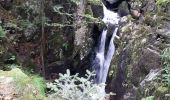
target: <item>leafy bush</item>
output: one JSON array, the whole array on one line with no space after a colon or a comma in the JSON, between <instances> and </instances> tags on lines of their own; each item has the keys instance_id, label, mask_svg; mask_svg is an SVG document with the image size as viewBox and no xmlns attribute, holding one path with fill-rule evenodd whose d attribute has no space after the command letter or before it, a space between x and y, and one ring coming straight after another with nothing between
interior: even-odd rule
<instances>
[{"instance_id":1,"label":"leafy bush","mask_svg":"<svg viewBox=\"0 0 170 100\"><path fill-rule=\"evenodd\" d=\"M46 86L45 82L43 78L37 75L33 75L32 74L31 79L33 86L35 86L40 94L44 96L45 96L45 92Z\"/></svg>"},{"instance_id":2,"label":"leafy bush","mask_svg":"<svg viewBox=\"0 0 170 100\"><path fill-rule=\"evenodd\" d=\"M103 84L97 85L92 83L94 82L90 81L91 77L95 75L87 70L86 78L81 77L78 77L78 74L71 76L69 71L68 69L66 74L60 74L60 78L55 80L55 82L51 83L47 83L47 88L50 88L51 90L51 94L49 95L49 99L52 100L105 100L106 95L104 89L105 86Z\"/></svg>"},{"instance_id":3,"label":"leafy bush","mask_svg":"<svg viewBox=\"0 0 170 100\"><path fill-rule=\"evenodd\" d=\"M170 0L156 0L156 4L161 6L165 5L170 2Z\"/></svg>"},{"instance_id":4,"label":"leafy bush","mask_svg":"<svg viewBox=\"0 0 170 100\"><path fill-rule=\"evenodd\" d=\"M162 57L163 61L163 64L161 64L165 67L162 69L162 83L166 86L170 87L170 45L168 45L167 48L166 47L163 51Z\"/></svg>"},{"instance_id":5,"label":"leafy bush","mask_svg":"<svg viewBox=\"0 0 170 100\"><path fill-rule=\"evenodd\" d=\"M148 97L141 99L143 100L154 100L154 96L150 96Z\"/></svg>"},{"instance_id":6,"label":"leafy bush","mask_svg":"<svg viewBox=\"0 0 170 100\"><path fill-rule=\"evenodd\" d=\"M2 27L0 25L0 38L1 38L5 37L5 33L6 34Z\"/></svg>"},{"instance_id":7,"label":"leafy bush","mask_svg":"<svg viewBox=\"0 0 170 100\"><path fill-rule=\"evenodd\" d=\"M88 0L88 2L93 4L96 5L101 5L101 0Z\"/></svg>"}]
</instances>

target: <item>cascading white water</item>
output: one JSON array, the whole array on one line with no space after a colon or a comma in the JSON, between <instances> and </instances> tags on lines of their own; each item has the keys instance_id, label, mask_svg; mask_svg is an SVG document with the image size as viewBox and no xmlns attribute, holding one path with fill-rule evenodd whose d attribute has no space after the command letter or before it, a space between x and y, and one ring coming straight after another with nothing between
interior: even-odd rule
<instances>
[{"instance_id":1,"label":"cascading white water","mask_svg":"<svg viewBox=\"0 0 170 100\"><path fill-rule=\"evenodd\" d=\"M117 36L116 34L118 29L118 25L120 20L120 18L118 14L107 9L103 3L103 11L104 15L103 19L102 19L104 23L105 23L107 27L110 27L109 24L113 25L111 26L116 26L116 27L113 33L112 34L108 48L108 49L106 52L105 46L107 38L108 31L107 29L102 32L100 41L99 43L101 44L97 45L100 47L98 47L98 51L96 51L96 56L94 61L93 59L93 64L92 66L96 73L96 78L95 76L94 82L97 84L105 83L106 81L107 76L111 61L115 51L115 46L113 41L116 36Z\"/></svg>"},{"instance_id":2,"label":"cascading white water","mask_svg":"<svg viewBox=\"0 0 170 100\"><path fill-rule=\"evenodd\" d=\"M116 13L107 9L103 3L103 12L104 16L102 20L107 26L109 23L113 25L118 25L120 20L120 15L119 17L118 13Z\"/></svg>"},{"instance_id":3,"label":"cascading white water","mask_svg":"<svg viewBox=\"0 0 170 100\"><path fill-rule=\"evenodd\" d=\"M103 65L102 73L103 71L102 75L103 75L101 82L104 83L106 82L106 79L110 65L111 61L115 51L115 46L113 42L113 41L116 35L118 28L116 28L114 32L110 41L109 48L106 55L104 64Z\"/></svg>"}]
</instances>

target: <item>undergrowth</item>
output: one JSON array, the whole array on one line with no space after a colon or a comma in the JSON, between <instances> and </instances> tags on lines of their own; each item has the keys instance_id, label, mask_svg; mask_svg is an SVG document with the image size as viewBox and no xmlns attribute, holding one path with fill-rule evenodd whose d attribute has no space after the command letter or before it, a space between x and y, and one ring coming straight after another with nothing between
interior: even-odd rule
<instances>
[{"instance_id":1,"label":"undergrowth","mask_svg":"<svg viewBox=\"0 0 170 100\"><path fill-rule=\"evenodd\" d=\"M162 58L162 62L163 60L162 64L164 68L162 70L162 75L161 73L162 79L163 80L161 80L163 85L169 88L170 88L170 45L166 45L168 46L163 50Z\"/></svg>"},{"instance_id":2,"label":"undergrowth","mask_svg":"<svg viewBox=\"0 0 170 100\"><path fill-rule=\"evenodd\" d=\"M6 37L5 36L6 32L4 30L0 25L0 38Z\"/></svg>"},{"instance_id":3,"label":"undergrowth","mask_svg":"<svg viewBox=\"0 0 170 100\"><path fill-rule=\"evenodd\" d=\"M10 71L4 71L0 70L0 76L7 77L12 77L16 83L16 86L14 87L16 90L16 94L21 96L18 97L20 97L24 100L24 99L27 100L25 99L30 100L34 100L36 97L36 100L37 100L41 99L45 97L45 91L46 87L45 82L43 78L37 75L27 75L24 73L18 68L15 68Z\"/></svg>"},{"instance_id":4,"label":"undergrowth","mask_svg":"<svg viewBox=\"0 0 170 100\"><path fill-rule=\"evenodd\" d=\"M156 0L156 4L160 6L163 6L169 3L170 3L170 0Z\"/></svg>"},{"instance_id":5,"label":"undergrowth","mask_svg":"<svg viewBox=\"0 0 170 100\"><path fill-rule=\"evenodd\" d=\"M94 82L90 81L91 79L91 78L94 74L88 71L85 78L83 77L78 77L78 74L74 75L70 75L70 71L68 69L66 74L60 74L60 75L59 79L57 79L53 82L47 83L47 86L51 91L48 97L49 97L49 100L106 100L106 95L104 89L105 85L103 84L98 85L93 83Z\"/></svg>"}]
</instances>

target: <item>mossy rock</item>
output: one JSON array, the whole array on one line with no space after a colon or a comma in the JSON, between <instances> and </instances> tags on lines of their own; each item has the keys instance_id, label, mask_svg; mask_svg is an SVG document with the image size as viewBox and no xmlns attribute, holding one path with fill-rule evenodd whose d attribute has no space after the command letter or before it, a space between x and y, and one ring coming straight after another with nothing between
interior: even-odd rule
<instances>
[{"instance_id":1,"label":"mossy rock","mask_svg":"<svg viewBox=\"0 0 170 100\"><path fill-rule=\"evenodd\" d=\"M18 68L16 68L9 71L4 71L0 70L0 77L2 77L6 79L7 78L9 78L13 80L12 82L13 82L12 88L13 88L15 92L14 92L12 96L18 100L43 100L45 97L45 88L46 86L44 81L43 78L40 77L35 75L30 75L30 76L26 74ZM4 85L0 84L0 87Z\"/></svg>"}]
</instances>

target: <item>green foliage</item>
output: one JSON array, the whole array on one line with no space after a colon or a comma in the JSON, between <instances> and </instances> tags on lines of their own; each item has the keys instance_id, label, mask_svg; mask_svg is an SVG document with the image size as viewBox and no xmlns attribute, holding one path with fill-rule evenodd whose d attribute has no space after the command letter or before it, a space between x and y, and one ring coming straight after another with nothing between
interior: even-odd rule
<instances>
[{"instance_id":1,"label":"green foliage","mask_svg":"<svg viewBox=\"0 0 170 100\"><path fill-rule=\"evenodd\" d=\"M24 73L18 68L15 68L10 71L4 71L0 70L0 76L11 77L13 78L16 83L16 89L18 94L21 95L21 96L23 99L24 100L24 98L27 99L25 98L31 98L29 99L26 100L34 100L32 99L31 99L32 97L35 98L35 93L36 95L36 97L37 99L42 98L45 96L45 89L46 87L44 79L40 77L37 75L27 75Z\"/></svg>"},{"instance_id":2,"label":"green foliage","mask_svg":"<svg viewBox=\"0 0 170 100\"><path fill-rule=\"evenodd\" d=\"M143 100L154 100L154 96L150 96L148 97L141 99Z\"/></svg>"},{"instance_id":3,"label":"green foliage","mask_svg":"<svg viewBox=\"0 0 170 100\"><path fill-rule=\"evenodd\" d=\"M156 0L156 4L161 6L165 5L170 2L170 0Z\"/></svg>"},{"instance_id":4,"label":"green foliage","mask_svg":"<svg viewBox=\"0 0 170 100\"><path fill-rule=\"evenodd\" d=\"M32 83L38 90L41 95L45 96L45 90L46 86L45 82L43 78L37 75L33 75L32 77L31 75L31 79Z\"/></svg>"},{"instance_id":5,"label":"green foliage","mask_svg":"<svg viewBox=\"0 0 170 100\"><path fill-rule=\"evenodd\" d=\"M157 91L161 93L165 93L168 92L168 88L160 86L160 87L157 88Z\"/></svg>"},{"instance_id":6,"label":"green foliage","mask_svg":"<svg viewBox=\"0 0 170 100\"><path fill-rule=\"evenodd\" d=\"M0 25L0 38L2 38L6 36L6 33Z\"/></svg>"},{"instance_id":7,"label":"green foliage","mask_svg":"<svg viewBox=\"0 0 170 100\"><path fill-rule=\"evenodd\" d=\"M63 43L62 45L66 51L67 49L68 51L69 44L67 43Z\"/></svg>"},{"instance_id":8,"label":"green foliage","mask_svg":"<svg viewBox=\"0 0 170 100\"><path fill-rule=\"evenodd\" d=\"M28 20L19 20L18 22L20 29L25 30L30 27L34 27L36 26L32 24L34 23L32 23Z\"/></svg>"},{"instance_id":9,"label":"green foliage","mask_svg":"<svg viewBox=\"0 0 170 100\"><path fill-rule=\"evenodd\" d=\"M85 17L87 21L87 23L92 22L96 22L94 21L99 22L99 19L94 17L92 16L94 15L86 14L82 17Z\"/></svg>"},{"instance_id":10,"label":"green foliage","mask_svg":"<svg viewBox=\"0 0 170 100\"><path fill-rule=\"evenodd\" d=\"M161 80L164 85L168 87L170 87L170 45L166 45L168 46L163 50L162 58L163 64L161 64L165 67L162 69L162 75L161 73L162 79L163 80Z\"/></svg>"},{"instance_id":11,"label":"green foliage","mask_svg":"<svg viewBox=\"0 0 170 100\"><path fill-rule=\"evenodd\" d=\"M88 2L93 4L96 5L100 5L101 3L101 1L99 0L88 0Z\"/></svg>"},{"instance_id":12,"label":"green foliage","mask_svg":"<svg viewBox=\"0 0 170 100\"><path fill-rule=\"evenodd\" d=\"M92 84L94 83L91 81L90 80L93 75L94 77L94 74L88 71L87 70L86 78L80 77L78 77L78 74L70 76L70 71L69 71L68 69L66 74L60 74L60 78L56 80L52 83L47 83L47 87L51 89L51 95L49 95L50 100L92 100L90 99L94 98L94 100L105 100L105 93L101 92L104 88L105 86L101 84L101 85Z\"/></svg>"}]
</instances>

